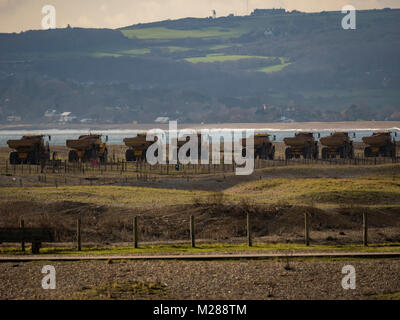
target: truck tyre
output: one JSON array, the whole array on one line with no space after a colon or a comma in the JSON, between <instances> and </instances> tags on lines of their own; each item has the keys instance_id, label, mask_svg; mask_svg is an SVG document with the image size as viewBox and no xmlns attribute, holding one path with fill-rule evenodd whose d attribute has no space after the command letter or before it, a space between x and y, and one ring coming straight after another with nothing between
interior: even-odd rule
<instances>
[{"instance_id":1,"label":"truck tyre","mask_svg":"<svg viewBox=\"0 0 400 320\"><path fill-rule=\"evenodd\" d=\"M370 157L372 156L372 152L370 147L366 147L364 150L364 156L366 157Z\"/></svg>"},{"instance_id":2,"label":"truck tyre","mask_svg":"<svg viewBox=\"0 0 400 320\"><path fill-rule=\"evenodd\" d=\"M317 144L315 146L315 150L313 156L314 159L317 160L318 160L319 156L319 148Z\"/></svg>"},{"instance_id":3,"label":"truck tyre","mask_svg":"<svg viewBox=\"0 0 400 320\"><path fill-rule=\"evenodd\" d=\"M304 147L302 154L303 154L303 158L306 159L311 159L311 147L306 147L305 149Z\"/></svg>"},{"instance_id":4,"label":"truck tyre","mask_svg":"<svg viewBox=\"0 0 400 320\"><path fill-rule=\"evenodd\" d=\"M40 164L40 153L38 152L32 152L28 154L27 162L30 164L35 165Z\"/></svg>"},{"instance_id":5,"label":"truck tyre","mask_svg":"<svg viewBox=\"0 0 400 320\"><path fill-rule=\"evenodd\" d=\"M269 155L269 158L270 160L274 160L275 154L275 146L272 146L271 151Z\"/></svg>"},{"instance_id":6,"label":"truck tyre","mask_svg":"<svg viewBox=\"0 0 400 320\"><path fill-rule=\"evenodd\" d=\"M108 151L109 150L105 149L103 154L100 158L100 162L101 164L105 164L107 163Z\"/></svg>"},{"instance_id":7,"label":"truck tyre","mask_svg":"<svg viewBox=\"0 0 400 320\"><path fill-rule=\"evenodd\" d=\"M322 148L322 159L327 159L327 152L328 152L327 148Z\"/></svg>"},{"instance_id":8,"label":"truck tyre","mask_svg":"<svg viewBox=\"0 0 400 320\"><path fill-rule=\"evenodd\" d=\"M72 150L70 152L69 150L68 160L71 164L72 163L78 162L78 155L76 151Z\"/></svg>"},{"instance_id":9,"label":"truck tyre","mask_svg":"<svg viewBox=\"0 0 400 320\"><path fill-rule=\"evenodd\" d=\"M11 152L10 155L10 164L17 165L15 164L20 164L20 159L19 161L18 153L16 152Z\"/></svg>"},{"instance_id":10,"label":"truck tyre","mask_svg":"<svg viewBox=\"0 0 400 320\"><path fill-rule=\"evenodd\" d=\"M289 160L293 158L292 149L290 148L286 148L285 152L285 156L286 160Z\"/></svg>"},{"instance_id":11,"label":"truck tyre","mask_svg":"<svg viewBox=\"0 0 400 320\"><path fill-rule=\"evenodd\" d=\"M339 155L341 159L345 158L345 151L344 147L340 147L338 151L339 151Z\"/></svg>"},{"instance_id":12,"label":"truck tyre","mask_svg":"<svg viewBox=\"0 0 400 320\"><path fill-rule=\"evenodd\" d=\"M126 151L126 161L129 162L133 161L134 159L134 154L133 150L129 149L127 150Z\"/></svg>"}]
</instances>

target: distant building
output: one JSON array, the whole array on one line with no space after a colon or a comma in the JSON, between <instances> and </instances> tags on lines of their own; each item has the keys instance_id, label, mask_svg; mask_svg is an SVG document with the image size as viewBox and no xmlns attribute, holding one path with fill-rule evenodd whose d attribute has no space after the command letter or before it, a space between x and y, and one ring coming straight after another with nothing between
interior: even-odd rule
<instances>
[{"instance_id":1,"label":"distant building","mask_svg":"<svg viewBox=\"0 0 400 320\"><path fill-rule=\"evenodd\" d=\"M168 123L169 119L169 117L159 117L155 119L156 124L157 123L159 123L163 124Z\"/></svg>"},{"instance_id":2,"label":"distant building","mask_svg":"<svg viewBox=\"0 0 400 320\"><path fill-rule=\"evenodd\" d=\"M286 10L284 9L256 9L250 14L253 16L265 16L275 14L282 14L286 13Z\"/></svg>"},{"instance_id":3,"label":"distant building","mask_svg":"<svg viewBox=\"0 0 400 320\"><path fill-rule=\"evenodd\" d=\"M284 116L282 116L278 121L286 123L291 123L296 122L292 119L288 118Z\"/></svg>"},{"instance_id":4,"label":"distant building","mask_svg":"<svg viewBox=\"0 0 400 320\"><path fill-rule=\"evenodd\" d=\"M273 36L274 35L272 31L271 30L267 30L264 32L264 36L268 38L269 37Z\"/></svg>"},{"instance_id":5,"label":"distant building","mask_svg":"<svg viewBox=\"0 0 400 320\"><path fill-rule=\"evenodd\" d=\"M81 119L80 122L83 123L93 123L93 119L87 118L83 118L85 119Z\"/></svg>"},{"instance_id":6,"label":"distant building","mask_svg":"<svg viewBox=\"0 0 400 320\"><path fill-rule=\"evenodd\" d=\"M17 122L21 121L21 117L19 116L8 116L7 119L8 122Z\"/></svg>"},{"instance_id":7,"label":"distant building","mask_svg":"<svg viewBox=\"0 0 400 320\"><path fill-rule=\"evenodd\" d=\"M64 123L71 122L77 118L75 116L71 116L71 112L65 112L60 115L59 122L60 122Z\"/></svg>"},{"instance_id":8,"label":"distant building","mask_svg":"<svg viewBox=\"0 0 400 320\"><path fill-rule=\"evenodd\" d=\"M60 115L58 114L56 110L49 110L51 109L47 110L44 114L44 117L50 121L53 121L59 118Z\"/></svg>"}]
</instances>

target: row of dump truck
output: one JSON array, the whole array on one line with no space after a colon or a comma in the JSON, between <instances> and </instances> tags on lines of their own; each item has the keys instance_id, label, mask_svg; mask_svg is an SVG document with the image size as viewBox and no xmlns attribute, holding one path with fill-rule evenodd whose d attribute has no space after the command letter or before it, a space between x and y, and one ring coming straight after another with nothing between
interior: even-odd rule
<instances>
[{"instance_id":1,"label":"row of dump truck","mask_svg":"<svg viewBox=\"0 0 400 320\"><path fill-rule=\"evenodd\" d=\"M51 140L51 136L37 135L27 135L18 140L9 140L7 143L10 148L16 150L10 153L10 164L42 164L50 161L50 151L49 142L45 142L45 136ZM81 135L77 140L66 140L66 146L70 149L67 160L71 163L97 161L101 163L107 163L108 152L107 145L108 137L96 134ZM293 137L284 138L285 147L285 159L301 158L308 159L319 159L319 143L312 132L299 132ZM354 158L354 145L347 132L335 132L328 136L319 139L322 146L321 154L322 160L337 157L349 159ZM396 142L389 131L375 132L372 136L361 138L366 145L364 151L365 157L396 157ZM155 142L146 140L146 132L131 138L127 138L123 140L127 147L126 154L126 161L132 161L145 160L147 149ZM275 147L268 134L264 133L254 134L254 158L267 159L273 160L275 156ZM246 139L242 139L242 155L246 157ZM198 155L201 151L201 135L199 134ZM187 141L179 141L177 146L178 150ZM53 161L56 156L53 152Z\"/></svg>"}]
</instances>

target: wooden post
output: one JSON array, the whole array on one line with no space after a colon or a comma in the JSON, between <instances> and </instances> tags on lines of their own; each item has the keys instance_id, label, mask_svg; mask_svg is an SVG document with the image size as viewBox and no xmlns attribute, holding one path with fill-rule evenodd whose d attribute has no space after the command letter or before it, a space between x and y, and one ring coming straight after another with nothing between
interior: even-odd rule
<instances>
[{"instance_id":1,"label":"wooden post","mask_svg":"<svg viewBox=\"0 0 400 320\"><path fill-rule=\"evenodd\" d=\"M20 222L20 227L23 231L23 235L24 233L24 221L23 217L21 217ZM23 236L23 239L21 243L21 246L22 252L25 252L25 243L24 239L25 240Z\"/></svg>"},{"instance_id":2,"label":"wooden post","mask_svg":"<svg viewBox=\"0 0 400 320\"><path fill-rule=\"evenodd\" d=\"M309 236L309 221L308 212L306 212L304 213L305 227L305 245L308 246L310 245Z\"/></svg>"},{"instance_id":3,"label":"wooden post","mask_svg":"<svg viewBox=\"0 0 400 320\"><path fill-rule=\"evenodd\" d=\"M138 218L139 217L135 216L133 222L134 239L134 248L138 248Z\"/></svg>"},{"instance_id":4,"label":"wooden post","mask_svg":"<svg viewBox=\"0 0 400 320\"><path fill-rule=\"evenodd\" d=\"M80 214L77 220L77 247L78 251L81 251L81 217Z\"/></svg>"},{"instance_id":5,"label":"wooden post","mask_svg":"<svg viewBox=\"0 0 400 320\"><path fill-rule=\"evenodd\" d=\"M190 231L191 243L191 247L194 248L195 246L195 236L194 221L194 217L192 214L190 217Z\"/></svg>"},{"instance_id":6,"label":"wooden post","mask_svg":"<svg viewBox=\"0 0 400 320\"><path fill-rule=\"evenodd\" d=\"M364 246L368 246L368 216L367 212L363 212L363 244Z\"/></svg>"},{"instance_id":7,"label":"wooden post","mask_svg":"<svg viewBox=\"0 0 400 320\"><path fill-rule=\"evenodd\" d=\"M247 213L247 232L248 246L251 247L252 245L252 241L251 226L250 215L251 214Z\"/></svg>"}]
</instances>

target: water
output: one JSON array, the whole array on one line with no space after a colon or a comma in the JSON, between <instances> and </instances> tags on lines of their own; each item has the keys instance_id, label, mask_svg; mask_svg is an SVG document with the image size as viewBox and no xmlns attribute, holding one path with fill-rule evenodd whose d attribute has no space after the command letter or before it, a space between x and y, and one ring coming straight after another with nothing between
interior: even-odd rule
<instances>
[{"instance_id":1,"label":"water","mask_svg":"<svg viewBox=\"0 0 400 320\"><path fill-rule=\"evenodd\" d=\"M59 146L65 146L66 140L71 139L76 139L81 135L88 134L88 130L78 129L69 129L65 130L53 129L48 130L32 130L28 131L20 130L0 130L0 146L7 146L7 140L20 139L23 135L30 134L38 134L51 135L50 145ZM91 131L91 133L102 134L108 136L108 144L113 145L123 145L123 139L127 137L133 137L144 130L114 130L101 130ZM282 142L285 137L291 137L300 130L293 129L287 130L281 130L264 128L266 129L258 129L254 132L267 132L272 136L276 136L276 142ZM371 135L378 130L372 128L370 129L346 130L339 130L349 132L350 136L355 142L362 142L362 137ZM335 130L330 130L309 130L315 133L315 137L318 138L318 132L322 138L329 135ZM392 133L396 132L400 140L400 128L395 128L391 130ZM230 129L220 129L220 131L233 131ZM213 133L218 134L217 128ZM353 135L354 132L355 138Z\"/></svg>"}]
</instances>

